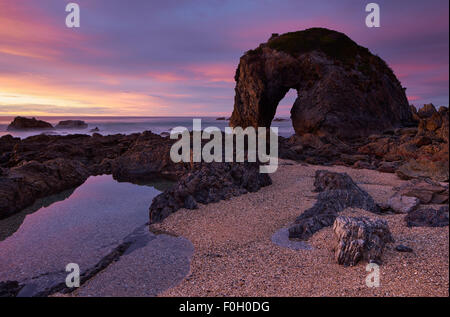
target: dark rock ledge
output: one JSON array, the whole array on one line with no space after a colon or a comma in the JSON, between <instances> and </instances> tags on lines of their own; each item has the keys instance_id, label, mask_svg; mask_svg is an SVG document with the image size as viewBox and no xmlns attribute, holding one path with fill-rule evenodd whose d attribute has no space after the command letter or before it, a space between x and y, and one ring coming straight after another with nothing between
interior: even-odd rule
<instances>
[{"instance_id":1,"label":"dark rock ledge","mask_svg":"<svg viewBox=\"0 0 450 317\"><path fill-rule=\"evenodd\" d=\"M22 140L8 135L0 138L0 219L11 215L32 204L36 199L60 192L81 185L89 176L105 174L111 174L119 181L137 182L154 180L163 178L178 181L177 190L165 193L165 197L175 194L173 202L167 198L167 202L174 211L181 206L193 206L196 202L207 203L258 190L271 183L270 176L260 174L257 164L235 163L174 163L170 158L170 149L175 141L147 131L146 132L127 135L115 135L103 136L96 133L92 136L75 134L66 136L46 135L33 136ZM158 198L159 203L157 209L161 209L163 198ZM179 190L184 187L183 192Z\"/></svg>"}]
</instances>

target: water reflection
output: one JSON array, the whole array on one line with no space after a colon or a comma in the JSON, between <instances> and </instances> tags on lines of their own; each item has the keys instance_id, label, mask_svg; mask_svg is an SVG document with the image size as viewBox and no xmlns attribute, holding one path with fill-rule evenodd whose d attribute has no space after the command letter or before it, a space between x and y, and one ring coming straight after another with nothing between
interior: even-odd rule
<instances>
[{"instance_id":1,"label":"water reflection","mask_svg":"<svg viewBox=\"0 0 450 317\"><path fill-rule=\"evenodd\" d=\"M91 177L82 185L75 190L69 191L41 200L27 210L16 216L15 221L7 219L0 221L3 239L0 243L0 281L13 280L25 281L32 280L39 276L39 285L53 282L52 274L63 272L67 263L78 263L83 270L94 265L119 244L128 235L136 228L148 222L148 209L154 197L161 192L154 187L168 186L158 184L143 186L127 183L118 183L109 175ZM6 220L10 223L15 223L8 232Z\"/></svg>"}]
</instances>

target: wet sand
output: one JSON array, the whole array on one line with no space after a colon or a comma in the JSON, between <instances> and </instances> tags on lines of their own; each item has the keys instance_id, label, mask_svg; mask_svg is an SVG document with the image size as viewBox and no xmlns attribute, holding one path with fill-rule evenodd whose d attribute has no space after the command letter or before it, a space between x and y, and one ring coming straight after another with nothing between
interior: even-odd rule
<instances>
[{"instance_id":1,"label":"wet sand","mask_svg":"<svg viewBox=\"0 0 450 317\"><path fill-rule=\"evenodd\" d=\"M314 204L316 193L312 192L315 171L321 169L347 173L380 204L392 195L392 188L403 183L396 175L341 167L307 166L284 161L276 173L271 175L274 184L259 191L214 204L201 206L198 210L181 210L173 214L161 223L153 225L153 229L166 231L190 240L195 248L188 277L177 286L161 293L160 296L448 296L449 278L449 228L407 228L403 219L405 215L387 215L381 217L387 220L396 243L387 246L383 258L384 263L381 267L381 284L379 288L367 288L365 281L367 275L365 262L353 267L344 267L335 263L332 250L334 235L331 228L325 228L314 235L307 243L313 247L295 250L280 246L272 242L273 234L292 223L298 215ZM346 210L342 214L356 216L379 217L364 210ZM398 244L404 244L414 249L414 253L399 253L393 248Z\"/></svg>"}]
</instances>

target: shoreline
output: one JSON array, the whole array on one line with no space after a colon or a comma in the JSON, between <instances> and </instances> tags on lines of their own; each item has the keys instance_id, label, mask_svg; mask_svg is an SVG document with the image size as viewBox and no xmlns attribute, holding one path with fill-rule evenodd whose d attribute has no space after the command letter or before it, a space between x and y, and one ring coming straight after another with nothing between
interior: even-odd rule
<instances>
[{"instance_id":1,"label":"shoreline","mask_svg":"<svg viewBox=\"0 0 450 317\"><path fill-rule=\"evenodd\" d=\"M152 228L187 238L194 246L195 250L192 258L190 275L179 285L164 292L160 296L354 296L448 296L448 247L449 228L407 228L403 219L405 215L397 214L378 216L363 210L351 211L347 208L341 215L386 219L396 242L386 247L381 268L381 287L370 289L365 286L366 264L360 263L354 267L342 267L334 261L332 249L334 235L331 227L322 229L307 240L313 250L292 250L275 245L271 240L272 235L278 230L293 222L300 213L314 204L316 195L312 191L315 171L321 169L347 173L379 203L389 198L393 187L406 183L394 175L367 170L359 170L338 166L329 167L305 165L284 161L278 170L272 177L273 184L258 191L209 205L201 205L198 210L181 209L167 218L161 223L153 224ZM405 244L414 249L414 253L399 253L393 248L398 244Z\"/></svg>"}]
</instances>

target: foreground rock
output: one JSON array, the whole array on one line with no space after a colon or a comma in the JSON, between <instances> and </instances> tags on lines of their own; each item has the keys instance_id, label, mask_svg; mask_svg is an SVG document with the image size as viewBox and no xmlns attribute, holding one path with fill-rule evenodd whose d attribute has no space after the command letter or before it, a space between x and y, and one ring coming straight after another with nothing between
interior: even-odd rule
<instances>
[{"instance_id":1,"label":"foreground rock","mask_svg":"<svg viewBox=\"0 0 450 317\"><path fill-rule=\"evenodd\" d=\"M362 260L372 263L381 264L383 251L386 244L395 242L390 232L387 222L381 219L371 220L365 217L357 218L341 216L334 221L333 229L337 239L337 243L335 247L335 258L338 264L349 266L353 266Z\"/></svg>"},{"instance_id":2,"label":"foreground rock","mask_svg":"<svg viewBox=\"0 0 450 317\"><path fill-rule=\"evenodd\" d=\"M351 178L346 174L335 173L324 170L320 170L316 172L314 185L315 191L319 192L316 203L309 209L305 211L297 218L295 222L289 229L289 237L304 240L308 239L316 232L321 229L332 225L337 217L339 212L349 207L360 208L375 213L381 213L381 209L369 194L355 184Z\"/></svg>"},{"instance_id":3,"label":"foreground rock","mask_svg":"<svg viewBox=\"0 0 450 317\"><path fill-rule=\"evenodd\" d=\"M298 96L291 110L291 118L296 133L300 135L311 133L321 136L332 135L341 138L351 138L365 136L385 130L411 124L412 116L404 89L392 71L383 60L373 54L367 49L358 45L344 34L323 28L313 28L307 30L279 35L275 34L266 42L242 56L235 76L236 84L235 104L230 123L233 126L269 127L274 117L278 104L291 88L297 90Z\"/></svg>"},{"instance_id":4,"label":"foreground rock","mask_svg":"<svg viewBox=\"0 0 450 317\"><path fill-rule=\"evenodd\" d=\"M270 177L266 174L259 173L259 165L255 163L210 163L204 164L197 170L182 177L179 181L172 189L168 190L154 198L149 210L150 219L150 223L160 222L174 212L181 208L192 209L196 209L198 203L206 204L216 202L227 199L247 193L257 191L262 187L270 185L271 181Z\"/></svg>"},{"instance_id":5,"label":"foreground rock","mask_svg":"<svg viewBox=\"0 0 450 317\"><path fill-rule=\"evenodd\" d=\"M444 206L437 210L432 208L420 209L415 210L409 213L405 218L406 223L408 227L444 227L449 225L449 206Z\"/></svg>"},{"instance_id":6,"label":"foreground rock","mask_svg":"<svg viewBox=\"0 0 450 317\"><path fill-rule=\"evenodd\" d=\"M53 127L50 123L32 118L31 119L19 116L14 119L13 122L11 122L7 128L8 131L23 130L28 130L53 129Z\"/></svg>"},{"instance_id":7,"label":"foreground rock","mask_svg":"<svg viewBox=\"0 0 450 317\"><path fill-rule=\"evenodd\" d=\"M85 129L89 126L84 121L80 120L64 120L66 121L61 121L57 124L55 128L58 129Z\"/></svg>"}]
</instances>

